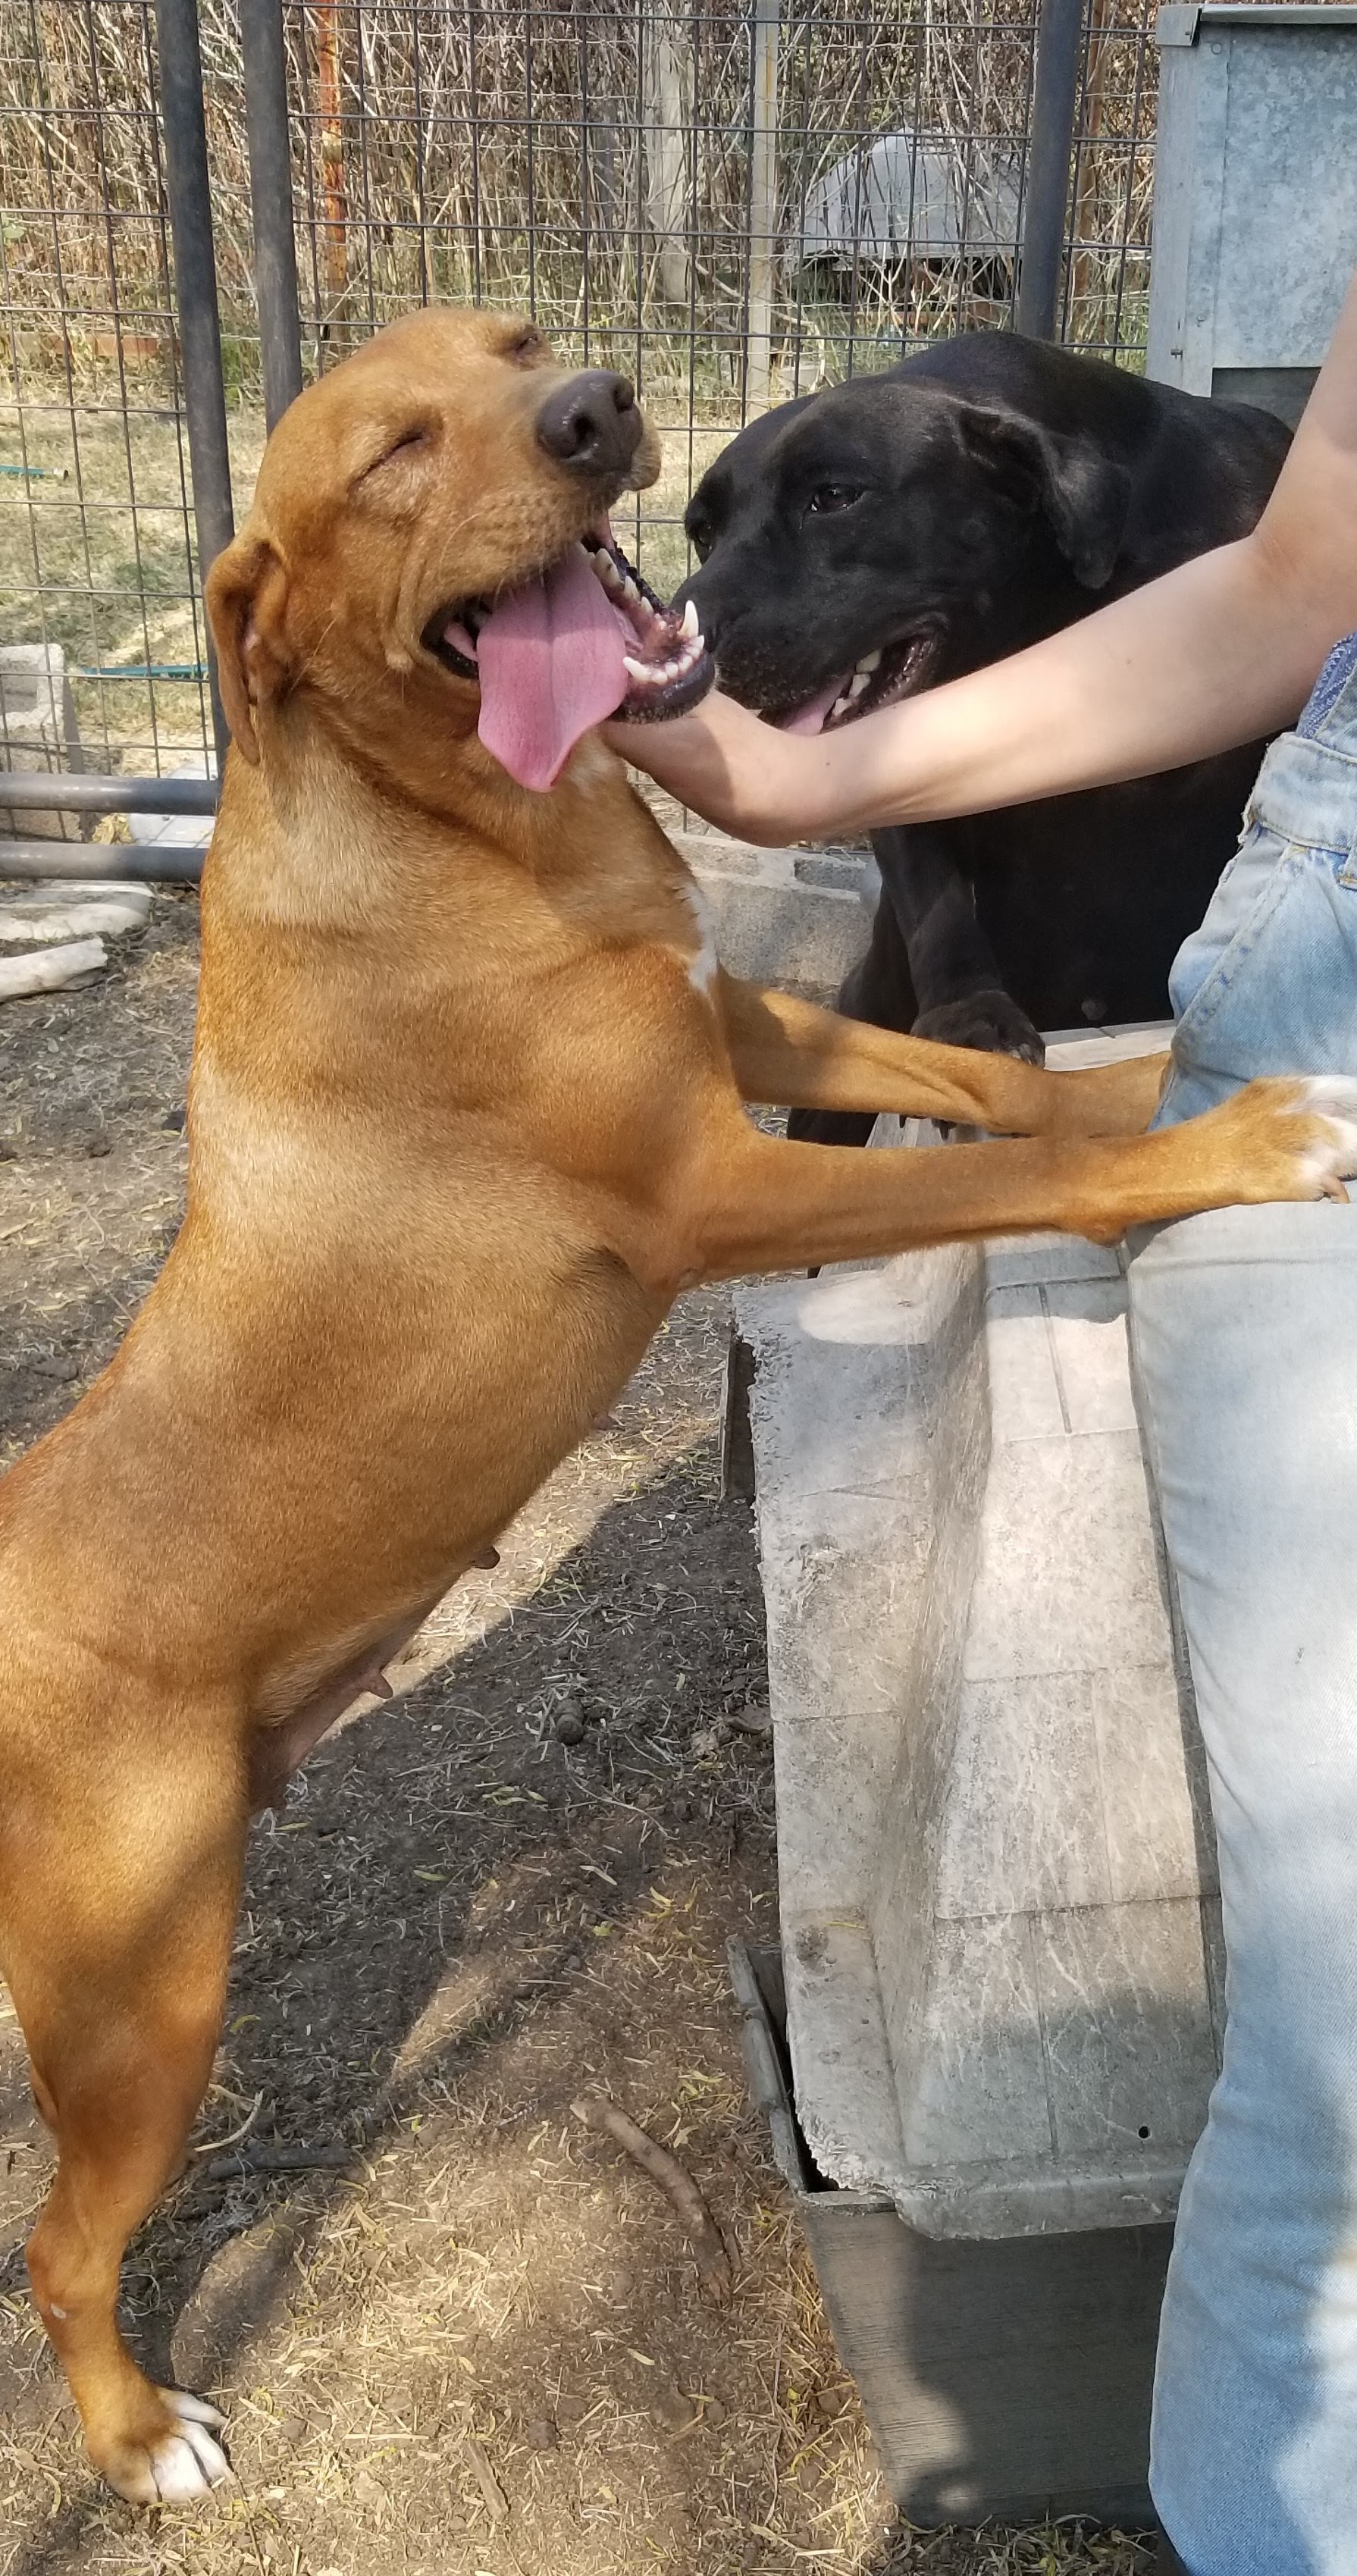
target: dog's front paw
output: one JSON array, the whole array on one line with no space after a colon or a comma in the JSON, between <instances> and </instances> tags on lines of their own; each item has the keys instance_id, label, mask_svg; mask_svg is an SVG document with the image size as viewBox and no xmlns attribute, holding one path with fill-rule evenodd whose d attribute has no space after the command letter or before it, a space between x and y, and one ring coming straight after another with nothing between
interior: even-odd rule
<instances>
[{"instance_id":1,"label":"dog's front paw","mask_svg":"<svg viewBox=\"0 0 1357 2576\"><path fill-rule=\"evenodd\" d=\"M976 993L924 1012L916 1020L911 1033L918 1039L972 1050L1009 1054L1038 1066L1045 1064L1044 1041L1027 1015L1003 990L997 988Z\"/></svg>"},{"instance_id":2,"label":"dog's front paw","mask_svg":"<svg viewBox=\"0 0 1357 2576\"><path fill-rule=\"evenodd\" d=\"M200 2499L231 2475L229 2462L216 2436L225 2419L212 2404L180 2389L146 2387L131 2424L98 2440L91 2434L90 2449L96 2465L109 2484L128 2501L142 2506L188 2504Z\"/></svg>"},{"instance_id":3,"label":"dog's front paw","mask_svg":"<svg viewBox=\"0 0 1357 2576\"><path fill-rule=\"evenodd\" d=\"M1214 1128L1242 1158L1243 1170L1237 1196L1244 1204L1274 1200L1348 1199L1344 1181L1357 1175L1357 1079L1337 1076L1305 1078L1271 1078L1251 1082L1225 1104L1182 1130Z\"/></svg>"}]
</instances>

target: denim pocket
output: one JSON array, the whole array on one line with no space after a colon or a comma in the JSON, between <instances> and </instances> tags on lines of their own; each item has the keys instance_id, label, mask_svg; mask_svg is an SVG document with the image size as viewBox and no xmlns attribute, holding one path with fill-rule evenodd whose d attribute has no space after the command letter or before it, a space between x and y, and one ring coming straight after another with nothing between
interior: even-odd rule
<instances>
[{"instance_id":1,"label":"denim pocket","mask_svg":"<svg viewBox=\"0 0 1357 2576\"><path fill-rule=\"evenodd\" d=\"M1223 874L1200 928L1189 936L1178 953L1170 977L1170 994L1178 1027L1174 1042L1192 1026L1202 1026L1222 1003L1286 895L1289 877L1307 862L1308 855L1262 820L1245 815L1245 828L1238 849Z\"/></svg>"},{"instance_id":2,"label":"denim pocket","mask_svg":"<svg viewBox=\"0 0 1357 2576\"><path fill-rule=\"evenodd\" d=\"M1199 932L1186 942L1175 964L1171 988L1179 1017L1172 1045L1173 1073L1156 1123L1165 1124L1215 1105L1245 1081L1264 1075L1357 1073L1357 876L1346 850L1323 849L1286 839L1260 819L1251 826Z\"/></svg>"}]
</instances>

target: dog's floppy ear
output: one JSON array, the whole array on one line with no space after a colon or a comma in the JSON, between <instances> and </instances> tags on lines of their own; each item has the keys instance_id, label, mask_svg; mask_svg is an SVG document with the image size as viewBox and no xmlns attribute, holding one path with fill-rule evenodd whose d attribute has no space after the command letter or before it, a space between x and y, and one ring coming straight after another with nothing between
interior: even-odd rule
<instances>
[{"instance_id":1,"label":"dog's floppy ear","mask_svg":"<svg viewBox=\"0 0 1357 2576\"><path fill-rule=\"evenodd\" d=\"M1040 508L1079 584L1096 591L1110 579L1125 533L1131 498L1131 478L1124 468L1100 454L1091 439L1054 433L1019 413L970 405L958 406L958 425L964 450L1014 496Z\"/></svg>"},{"instance_id":2,"label":"dog's floppy ear","mask_svg":"<svg viewBox=\"0 0 1357 2576\"><path fill-rule=\"evenodd\" d=\"M253 765L260 757L253 711L278 697L290 675L284 632L284 617L289 585L287 569L269 537L251 534L247 526L215 560L208 575L205 596L216 652L222 702L236 746Z\"/></svg>"}]
</instances>

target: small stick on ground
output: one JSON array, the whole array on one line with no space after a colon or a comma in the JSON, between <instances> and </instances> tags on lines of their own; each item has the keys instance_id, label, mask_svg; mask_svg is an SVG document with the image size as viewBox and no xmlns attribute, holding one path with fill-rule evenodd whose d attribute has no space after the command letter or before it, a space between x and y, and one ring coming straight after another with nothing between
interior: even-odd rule
<instances>
[{"instance_id":1,"label":"small stick on ground","mask_svg":"<svg viewBox=\"0 0 1357 2576\"><path fill-rule=\"evenodd\" d=\"M715 2298L728 2301L732 2287L729 2260L711 2213L693 2181L678 2160L610 2101L596 2095L578 2097L571 2105L573 2114L595 2131L608 2135L642 2168L670 2199L692 2244L701 2277Z\"/></svg>"},{"instance_id":2,"label":"small stick on ground","mask_svg":"<svg viewBox=\"0 0 1357 2576\"><path fill-rule=\"evenodd\" d=\"M353 2162L358 2150L341 2146L307 2148L274 2147L258 2144L233 2153L212 2156L204 2169L203 2178L209 2182L234 2180L257 2174L284 2174L334 2170L341 2171Z\"/></svg>"},{"instance_id":3,"label":"small stick on ground","mask_svg":"<svg viewBox=\"0 0 1357 2576\"><path fill-rule=\"evenodd\" d=\"M492 2525L497 2526L507 2519L509 2511L508 2501L480 2442L471 2436L466 2436L463 2443L463 2450L479 2486Z\"/></svg>"}]
</instances>

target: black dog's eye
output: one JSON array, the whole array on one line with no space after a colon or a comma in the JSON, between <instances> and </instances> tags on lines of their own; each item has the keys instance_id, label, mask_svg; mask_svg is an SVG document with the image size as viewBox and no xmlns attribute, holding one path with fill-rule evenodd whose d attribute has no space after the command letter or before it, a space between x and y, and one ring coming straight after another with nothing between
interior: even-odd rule
<instances>
[{"instance_id":1,"label":"black dog's eye","mask_svg":"<svg viewBox=\"0 0 1357 2576\"><path fill-rule=\"evenodd\" d=\"M700 562L705 563L714 543L713 531L705 520L688 520L686 532L690 543Z\"/></svg>"},{"instance_id":2,"label":"black dog's eye","mask_svg":"<svg viewBox=\"0 0 1357 2576\"><path fill-rule=\"evenodd\" d=\"M863 497L861 488L845 484L827 484L813 490L807 505L807 514L832 514L849 508Z\"/></svg>"}]
</instances>

